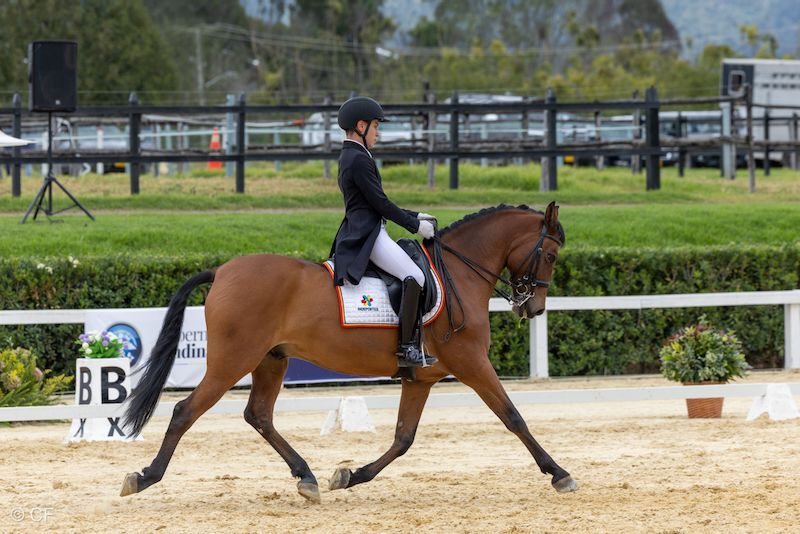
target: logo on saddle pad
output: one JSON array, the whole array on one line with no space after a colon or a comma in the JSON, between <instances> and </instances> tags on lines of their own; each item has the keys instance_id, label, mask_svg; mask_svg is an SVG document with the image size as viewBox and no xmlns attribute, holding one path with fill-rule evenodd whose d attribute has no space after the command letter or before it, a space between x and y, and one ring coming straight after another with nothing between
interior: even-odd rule
<instances>
[{"instance_id":1,"label":"logo on saddle pad","mask_svg":"<svg viewBox=\"0 0 800 534\"><path fill-rule=\"evenodd\" d=\"M373 307L374 300L372 296L368 294L363 294L360 303L363 305L357 308L360 311L365 311L372 312L370 311L378 312L379 310L378 306Z\"/></svg>"}]
</instances>

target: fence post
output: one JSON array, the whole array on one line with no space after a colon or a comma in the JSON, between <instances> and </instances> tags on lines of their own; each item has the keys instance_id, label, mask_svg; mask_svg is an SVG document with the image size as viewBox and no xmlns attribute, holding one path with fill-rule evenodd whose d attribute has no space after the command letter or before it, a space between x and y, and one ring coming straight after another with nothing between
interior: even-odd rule
<instances>
[{"instance_id":1,"label":"fence post","mask_svg":"<svg viewBox=\"0 0 800 534\"><path fill-rule=\"evenodd\" d=\"M238 99L238 119L236 127L236 149L237 153L236 166L236 193L244 193L245 189L245 150L246 152L245 141L246 113L245 111L246 101L245 93L241 93Z\"/></svg>"},{"instance_id":2,"label":"fence post","mask_svg":"<svg viewBox=\"0 0 800 534\"><path fill-rule=\"evenodd\" d=\"M21 150L19 146L13 149L14 162L12 168L12 197L20 197L21 193L21 165L18 160L21 156ZM19 94L15 93L12 98L13 112L13 117L12 134L14 138L21 138L21 99Z\"/></svg>"},{"instance_id":3,"label":"fence post","mask_svg":"<svg viewBox=\"0 0 800 534\"><path fill-rule=\"evenodd\" d=\"M428 113L427 135L428 143L428 152L435 152L436 111L432 109ZM429 157L427 161L427 168L428 186L431 190L435 188L435 158ZM427 98L428 104L435 105L436 101L436 97L434 93L428 93Z\"/></svg>"},{"instance_id":4,"label":"fence post","mask_svg":"<svg viewBox=\"0 0 800 534\"><path fill-rule=\"evenodd\" d=\"M451 112L450 123L450 148L452 152L457 152L459 143L459 113L458 113L457 107ZM459 178L458 173L459 158L456 156L450 157L450 189L458 189ZM452 97L451 102L454 106L457 106L459 102L459 96L457 91L454 91Z\"/></svg>"},{"instance_id":5,"label":"fence post","mask_svg":"<svg viewBox=\"0 0 800 534\"><path fill-rule=\"evenodd\" d=\"M331 152L331 137L330 133L331 123L331 115L330 111L325 111L323 115L324 119L323 125L324 131L324 150L326 154ZM326 180L331 178L331 161L327 157L323 162L323 176ZM326 96L324 99L324 105L328 106L331 105L332 100L330 96Z\"/></svg>"},{"instance_id":6,"label":"fence post","mask_svg":"<svg viewBox=\"0 0 800 534\"><path fill-rule=\"evenodd\" d=\"M655 87L651 86L646 92L645 100L649 105L647 109L646 130L646 147L653 150L660 150L659 127L659 111L657 91ZM646 184L646 190L656 190L660 189L660 153L647 155Z\"/></svg>"},{"instance_id":7,"label":"fence post","mask_svg":"<svg viewBox=\"0 0 800 534\"><path fill-rule=\"evenodd\" d=\"M545 136L547 150L555 150L557 147L556 101L556 97L552 88L547 88L545 102L547 106L545 112ZM557 190L557 159L555 155L542 158L540 187L540 191L544 192Z\"/></svg>"},{"instance_id":8,"label":"fence post","mask_svg":"<svg viewBox=\"0 0 800 534\"><path fill-rule=\"evenodd\" d=\"M525 106L522 111L522 136L523 151L529 140L529 131L530 125L529 110L527 106L530 100L526 95L523 99L523 103ZM488 133L486 129L486 125L484 122L482 132L482 139L488 139ZM523 165L529 162L529 158L523 156L520 160ZM482 162L482 166L485 166L483 162L487 160L483 157Z\"/></svg>"},{"instance_id":9,"label":"fence post","mask_svg":"<svg viewBox=\"0 0 800 534\"><path fill-rule=\"evenodd\" d=\"M764 138L765 143L764 150L764 162L763 166L764 170L764 175L769 177L770 173L770 157L769 159L770 151L769 147L770 133L770 114L769 109L765 109L763 118Z\"/></svg>"},{"instance_id":10,"label":"fence post","mask_svg":"<svg viewBox=\"0 0 800 534\"><path fill-rule=\"evenodd\" d=\"M798 143L798 114L793 112L789 128L790 141L794 143ZM796 145L790 154L790 166L794 171L799 169L800 158L798 156L798 148Z\"/></svg>"},{"instance_id":11,"label":"fence post","mask_svg":"<svg viewBox=\"0 0 800 534\"><path fill-rule=\"evenodd\" d=\"M721 152L721 174L722 178L731 179L735 179L735 162L733 152L732 130L731 112L732 106L731 102L720 102L721 118L721 135L723 139L729 139L722 143Z\"/></svg>"},{"instance_id":12,"label":"fence post","mask_svg":"<svg viewBox=\"0 0 800 534\"><path fill-rule=\"evenodd\" d=\"M784 307L785 326L784 324L785 338L785 358L784 367L788 369L795 369L800 368L800 304L785 304Z\"/></svg>"},{"instance_id":13,"label":"fence post","mask_svg":"<svg viewBox=\"0 0 800 534\"><path fill-rule=\"evenodd\" d=\"M684 177L685 173L685 165L686 149L681 145L679 145L678 150L678 173L679 177ZM679 110L677 118L677 135L679 142L683 139L684 121L683 117L681 112Z\"/></svg>"},{"instance_id":14,"label":"fence post","mask_svg":"<svg viewBox=\"0 0 800 534\"><path fill-rule=\"evenodd\" d=\"M749 190L750 193L754 193L756 185L755 178L755 166L754 151L753 128L752 105L752 89L750 84L746 84L745 87L747 130L748 158Z\"/></svg>"},{"instance_id":15,"label":"fence post","mask_svg":"<svg viewBox=\"0 0 800 534\"><path fill-rule=\"evenodd\" d=\"M549 378L548 351L547 326L547 311L530 320L529 372L530 378Z\"/></svg>"},{"instance_id":16,"label":"fence post","mask_svg":"<svg viewBox=\"0 0 800 534\"><path fill-rule=\"evenodd\" d=\"M139 194L140 190L139 182L140 170L140 164L138 158L140 154L140 136L141 114L136 109L139 105L138 97L135 92L131 92L129 98L129 104L131 108L129 119L129 151L131 159L129 167L130 171L130 186L132 195Z\"/></svg>"},{"instance_id":17,"label":"fence post","mask_svg":"<svg viewBox=\"0 0 800 534\"><path fill-rule=\"evenodd\" d=\"M641 140L641 108L636 108L633 112L632 121L634 146L636 146L636 142ZM640 174L641 170L641 157L637 154L631 156L631 169L633 174ZM638 89L633 92L632 97L633 100L639 100L639 91Z\"/></svg>"},{"instance_id":18,"label":"fence post","mask_svg":"<svg viewBox=\"0 0 800 534\"><path fill-rule=\"evenodd\" d=\"M234 131L235 114L233 109L226 113L226 133L224 137L225 143L225 154L229 155L233 154L234 140L233 129ZM234 173L234 161L227 161L225 165L226 171L226 177L233 177ZM226 94L226 106L233 108L236 106L236 96L233 94Z\"/></svg>"},{"instance_id":19,"label":"fence post","mask_svg":"<svg viewBox=\"0 0 800 534\"><path fill-rule=\"evenodd\" d=\"M602 124L600 111L599 110L594 113L595 135L597 143L598 142L602 141ZM602 171L605 166L605 160L604 156L596 156L595 161L596 166L596 170Z\"/></svg>"}]
</instances>

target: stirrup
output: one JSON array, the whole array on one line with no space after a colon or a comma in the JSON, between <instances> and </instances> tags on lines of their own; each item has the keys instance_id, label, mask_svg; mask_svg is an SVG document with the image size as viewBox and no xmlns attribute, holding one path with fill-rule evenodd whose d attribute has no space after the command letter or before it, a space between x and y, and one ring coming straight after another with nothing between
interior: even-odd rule
<instances>
[{"instance_id":1,"label":"stirrup","mask_svg":"<svg viewBox=\"0 0 800 534\"><path fill-rule=\"evenodd\" d=\"M427 367L434 364L438 361L436 357L430 355L426 355L414 345L411 344L407 345L400 345L396 354L398 358L398 367Z\"/></svg>"}]
</instances>

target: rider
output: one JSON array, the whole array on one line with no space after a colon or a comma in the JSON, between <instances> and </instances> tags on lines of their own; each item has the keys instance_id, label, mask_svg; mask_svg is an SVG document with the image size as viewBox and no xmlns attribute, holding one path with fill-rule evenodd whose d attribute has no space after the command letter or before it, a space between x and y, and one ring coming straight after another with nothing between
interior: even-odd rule
<instances>
[{"instance_id":1,"label":"rider","mask_svg":"<svg viewBox=\"0 0 800 534\"><path fill-rule=\"evenodd\" d=\"M334 280L335 285L343 285L345 280L357 285L365 272L369 261L402 281L402 296L399 317L399 345L396 353L399 367L419 367L434 363L437 358L423 355L420 344L421 315L418 310L420 295L425 282L424 274L397 243L390 238L385 229L385 221L389 220L426 239L434 236L433 216L400 208L387 198L382 188L381 176L369 150L377 142L379 123L387 120L380 103L368 97L353 97L343 103L338 112L338 124L346 133L339 159L338 183L345 200L345 215L332 246L331 255L335 255Z\"/></svg>"}]
</instances>

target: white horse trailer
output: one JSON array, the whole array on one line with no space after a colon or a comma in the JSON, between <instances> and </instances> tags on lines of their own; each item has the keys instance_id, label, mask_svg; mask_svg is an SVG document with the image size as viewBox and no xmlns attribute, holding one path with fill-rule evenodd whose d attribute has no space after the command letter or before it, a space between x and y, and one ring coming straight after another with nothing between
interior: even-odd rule
<instances>
[{"instance_id":1,"label":"white horse trailer","mask_svg":"<svg viewBox=\"0 0 800 534\"><path fill-rule=\"evenodd\" d=\"M721 85L721 96L744 96L745 86L749 85L752 89L752 100L754 104L774 106L800 106L800 60L749 59L735 58L722 60ZM757 142L765 139L764 122L765 112L769 111L769 140L778 142L798 139L795 131L791 131L796 123L795 116L800 117L800 109L768 109L753 106L753 137ZM783 152L770 152L770 160L781 161L783 157ZM738 111L739 117L746 117L746 110L743 105ZM755 154L756 159L763 159L763 152Z\"/></svg>"}]
</instances>

